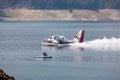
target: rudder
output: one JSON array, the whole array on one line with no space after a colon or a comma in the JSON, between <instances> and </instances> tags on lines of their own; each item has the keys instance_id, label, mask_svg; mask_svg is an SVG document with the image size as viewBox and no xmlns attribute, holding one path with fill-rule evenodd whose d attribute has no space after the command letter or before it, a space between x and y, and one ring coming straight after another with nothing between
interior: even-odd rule
<instances>
[{"instance_id":1,"label":"rudder","mask_svg":"<svg viewBox=\"0 0 120 80\"><path fill-rule=\"evenodd\" d=\"M81 36L79 40L80 43L84 42L84 36L85 30L82 30Z\"/></svg>"},{"instance_id":2,"label":"rudder","mask_svg":"<svg viewBox=\"0 0 120 80\"><path fill-rule=\"evenodd\" d=\"M84 42L84 38L85 30L80 30L74 37L74 41L77 42L81 43Z\"/></svg>"}]
</instances>

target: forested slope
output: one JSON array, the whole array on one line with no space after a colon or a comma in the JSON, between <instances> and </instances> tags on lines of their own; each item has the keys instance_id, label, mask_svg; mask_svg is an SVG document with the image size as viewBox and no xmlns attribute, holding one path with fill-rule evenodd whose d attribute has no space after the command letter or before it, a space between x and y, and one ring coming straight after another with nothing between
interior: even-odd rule
<instances>
[{"instance_id":1,"label":"forested slope","mask_svg":"<svg viewBox=\"0 0 120 80\"><path fill-rule=\"evenodd\" d=\"M51 10L56 9L70 9L68 10L73 9L89 9L93 10L104 9L120 9L120 0L0 0L0 9L11 8L20 8L35 9L53 9Z\"/></svg>"}]
</instances>

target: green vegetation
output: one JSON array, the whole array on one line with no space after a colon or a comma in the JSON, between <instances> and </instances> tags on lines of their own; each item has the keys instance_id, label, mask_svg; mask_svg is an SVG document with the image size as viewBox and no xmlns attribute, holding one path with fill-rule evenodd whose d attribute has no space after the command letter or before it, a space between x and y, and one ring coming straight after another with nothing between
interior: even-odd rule
<instances>
[{"instance_id":1,"label":"green vegetation","mask_svg":"<svg viewBox=\"0 0 120 80\"><path fill-rule=\"evenodd\" d=\"M0 10L0 17L7 17L4 12L5 11Z\"/></svg>"},{"instance_id":2,"label":"green vegetation","mask_svg":"<svg viewBox=\"0 0 120 80\"><path fill-rule=\"evenodd\" d=\"M11 12L7 12L7 11L3 14L9 17L17 17L19 15L17 13Z\"/></svg>"},{"instance_id":3,"label":"green vegetation","mask_svg":"<svg viewBox=\"0 0 120 80\"><path fill-rule=\"evenodd\" d=\"M56 16L56 15L52 13L46 12L45 14L48 16L55 18Z\"/></svg>"},{"instance_id":4,"label":"green vegetation","mask_svg":"<svg viewBox=\"0 0 120 80\"><path fill-rule=\"evenodd\" d=\"M120 0L0 0L0 9L11 8L20 8L35 9L55 9L53 10L60 9L69 9L71 11L70 9L87 9L96 10L109 8L110 9L120 9Z\"/></svg>"}]
</instances>

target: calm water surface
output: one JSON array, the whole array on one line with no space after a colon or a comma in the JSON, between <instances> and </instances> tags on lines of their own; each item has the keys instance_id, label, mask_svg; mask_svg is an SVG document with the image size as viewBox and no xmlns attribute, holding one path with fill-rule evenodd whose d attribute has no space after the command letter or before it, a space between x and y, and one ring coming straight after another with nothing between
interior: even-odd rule
<instances>
[{"instance_id":1,"label":"calm water surface","mask_svg":"<svg viewBox=\"0 0 120 80\"><path fill-rule=\"evenodd\" d=\"M10 75L14 76L16 80L120 80L120 48L118 44L120 43L119 41L120 35L120 22L84 22L73 21L69 22L0 22L0 68L4 69L4 71ZM85 42L97 40L99 39L102 42L103 39L106 38L112 41L111 42L111 43L116 45L118 46L113 46L114 48L118 48L118 50L112 50L112 48L108 49L110 48L104 49L105 48L98 49L101 47L94 48L78 47L74 46L60 47L54 47L42 46L40 42L43 39L51 35L52 34L56 34L63 35L68 39L72 39L74 34L80 30L80 29L84 29L86 31L85 34ZM43 51L46 51L49 55L54 57L51 59L39 59L34 58L35 56L40 55L41 55ZM115 40L111 38L116 38L114 39L118 41L116 43L112 43ZM106 45L108 46L108 47L112 45L110 43ZM96 45L100 45L98 44L96 43Z\"/></svg>"}]
</instances>

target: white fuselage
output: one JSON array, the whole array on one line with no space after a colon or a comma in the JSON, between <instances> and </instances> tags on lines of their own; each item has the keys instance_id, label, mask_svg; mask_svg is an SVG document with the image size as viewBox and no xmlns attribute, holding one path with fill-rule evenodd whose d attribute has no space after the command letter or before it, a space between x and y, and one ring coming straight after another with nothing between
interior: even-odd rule
<instances>
[{"instance_id":1,"label":"white fuselage","mask_svg":"<svg viewBox=\"0 0 120 80\"><path fill-rule=\"evenodd\" d=\"M75 42L80 43L82 43L84 40L84 35L85 31L84 30L80 30L77 34L74 35L73 40L67 40L64 36L54 35L50 36L50 37L45 39L41 41L42 45L52 45L50 46L54 45L52 46L57 45L65 45L73 43L77 43Z\"/></svg>"},{"instance_id":2,"label":"white fuselage","mask_svg":"<svg viewBox=\"0 0 120 80\"><path fill-rule=\"evenodd\" d=\"M74 41L69 42L71 41L69 40L70 41L66 40L67 39L63 36L55 35L51 36L50 37L43 40L42 41L41 43L44 45L52 45L50 46L54 45L52 46L57 45L61 45L71 43Z\"/></svg>"}]
</instances>

